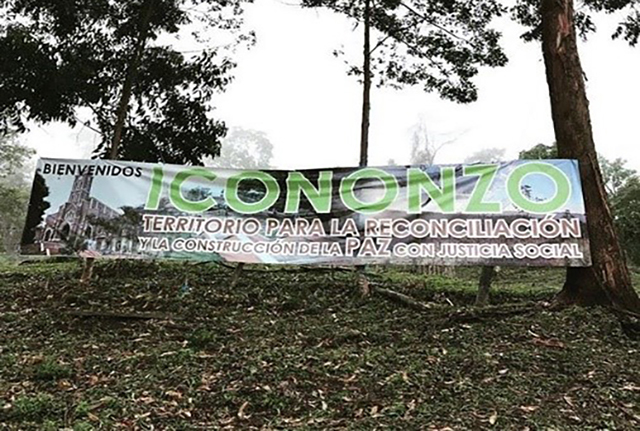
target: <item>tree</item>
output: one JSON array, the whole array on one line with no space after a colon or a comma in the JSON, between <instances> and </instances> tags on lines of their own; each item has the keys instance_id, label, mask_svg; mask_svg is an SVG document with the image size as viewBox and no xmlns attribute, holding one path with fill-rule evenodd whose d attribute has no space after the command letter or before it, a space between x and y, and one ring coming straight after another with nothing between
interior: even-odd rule
<instances>
[{"instance_id":1,"label":"tree","mask_svg":"<svg viewBox=\"0 0 640 431\"><path fill-rule=\"evenodd\" d=\"M625 250L630 261L640 265L640 180L637 176L633 176L622 186L611 200L614 212L617 231L621 239L621 243Z\"/></svg>"},{"instance_id":2,"label":"tree","mask_svg":"<svg viewBox=\"0 0 640 431\"><path fill-rule=\"evenodd\" d=\"M599 162L602 170L603 180L604 181L607 194L610 199L614 199L619 192L635 175L635 170L625 167L626 161L620 158L615 159L614 161L610 161L603 156L599 156Z\"/></svg>"},{"instance_id":3,"label":"tree","mask_svg":"<svg viewBox=\"0 0 640 431\"><path fill-rule=\"evenodd\" d=\"M504 158L505 154L505 149L492 147L480 150L467 157L463 162L467 164L476 163L497 163L501 162Z\"/></svg>"},{"instance_id":4,"label":"tree","mask_svg":"<svg viewBox=\"0 0 640 431\"><path fill-rule=\"evenodd\" d=\"M4 136L0 135L0 179L5 179L11 176L25 177L22 171L29 158L33 156L34 152L35 151L22 145L17 141L15 134L8 134Z\"/></svg>"},{"instance_id":5,"label":"tree","mask_svg":"<svg viewBox=\"0 0 640 431\"><path fill-rule=\"evenodd\" d=\"M224 123L211 118L211 98L231 81L230 72L234 65L228 54L240 43L253 41L251 35L240 35L242 5L246 0L101 0L89 1L67 0L7 0L1 5L0 43L0 129L24 131L29 122L44 123L60 121L73 126L82 123L99 133L101 140L95 156L143 161L163 161L167 163L201 163L205 156L215 157L219 154L220 141L226 131ZM185 37L192 31L201 48L193 52L180 52L171 45L172 38ZM211 39L227 40L233 37L226 46L210 46Z\"/></svg>"},{"instance_id":6,"label":"tree","mask_svg":"<svg viewBox=\"0 0 640 431\"><path fill-rule=\"evenodd\" d=\"M495 0L452 0L448 1L404 0L302 0L303 7L324 7L347 16L363 26L363 57L362 66L351 66L349 73L363 78L363 94L360 151L360 165L367 165L370 100L371 85L398 87L422 85L426 92L437 91L443 98L461 103L468 103L477 99L477 89L473 83L473 78L478 72L480 66L503 66L507 60L498 43L500 34L489 26L492 19L501 15L505 9ZM377 38L375 44L370 43L372 36Z\"/></svg>"},{"instance_id":7,"label":"tree","mask_svg":"<svg viewBox=\"0 0 640 431\"><path fill-rule=\"evenodd\" d=\"M0 253L12 253L17 251L24 222L25 209L29 200L29 188L26 171L29 170L26 165L33 154L32 150L20 144L12 134L0 138Z\"/></svg>"},{"instance_id":8,"label":"tree","mask_svg":"<svg viewBox=\"0 0 640 431\"><path fill-rule=\"evenodd\" d=\"M424 121L421 120L413 126L411 140L411 149L410 164L415 165L421 164L432 165L435 163L435 159L440 150L445 146L453 142L452 140L436 143L432 137L430 136L426 125Z\"/></svg>"},{"instance_id":9,"label":"tree","mask_svg":"<svg viewBox=\"0 0 640 431\"><path fill-rule=\"evenodd\" d=\"M249 169L249 170L270 168L273 156L273 146L264 132L254 130L239 128L232 128L223 141L220 155L207 164L213 167Z\"/></svg>"},{"instance_id":10,"label":"tree","mask_svg":"<svg viewBox=\"0 0 640 431\"><path fill-rule=\"evenodd\" d=\"M612 199L623 186L635 175L635 171L626 167L626 161L620 158L611 161L598 153L598 159L602 172L603 179L608 198ZM551 159L558 158L558 152L557 143L550 145L538 144L530 149L522 151L519 155L520 159Z\"/></svg>"},{"instance_id":11,"label":"tree","mask_svg":"<svg viewBox=\"0 0 640 431\"><path fill-rule=\"evenodd\" d=\"M577 48L576 18L572 0L540 0L539 31L542 42L542 49L550 97L552 115L559 157L579 160L593 265L585 268L568 268L565 283L556 300L557 305L582 304L609 304L617 308L640 311L640 299L632 287L630 275L615 231L612 214L607 201L605 185L598 162L591 126L589 109L582 69Z\"/></svg>"},{"instance_id":12,"label":"tree","mask_svg":"<svg viewBox=\"0 0 640 431\"><path fill-rule=\"evenodd\" d=\"M524 150L519 153L519 159L528 160L553 159L558 157L558 152L556 142L551 145L545 145L540 143L533 147L527 150Z\"/></svg>"}]
</instances>

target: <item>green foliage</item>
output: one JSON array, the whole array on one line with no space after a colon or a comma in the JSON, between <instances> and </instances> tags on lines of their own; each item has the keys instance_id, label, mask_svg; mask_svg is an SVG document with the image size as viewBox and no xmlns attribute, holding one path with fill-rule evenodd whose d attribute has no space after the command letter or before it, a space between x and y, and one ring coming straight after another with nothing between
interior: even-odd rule
<instances>
[{"instance_id":1,"label":"green foliage","mask_svg":"<svg viewBox=\"0 0 640 431\"><path fill-rule=\"evenodd\" d=\"M34 372L34 377L39 380L49 381L53 381L61 379L70 377L73 373L71 368L67 365L61 364L56 360L52 358L47 358L35 367Z\"/></svg>"},{"instance_id":2,"label":"green foliage","mask_svg":"<svg viewBox=\"0 0 640 431\"><path fill-rule=\"evenodd\" d=\"M102 228L107 232L115 236L122 238L128 238L133 239L137 238L138 231L142 222L142 217L143 207L136 207L124 206L119 209L123 212L116 217L108 219L90 216L90 219L93 224Z\"/></svg>"},{"instance_id":3,"label":"green foliage","mask_svg":"<svg viewBox=\"0 0 640 431\"><path fill-rule=\"evenodd\" d=\"M209 347L215 347L215 343L220 340L215 330L200 328L195 331L189 336L188 341L190 346L196 349L205 349Z\"/></svg>"},{"instance_id":4,"label":"green foliage","mask_svg":"<svg viewBox=\"0 0 640 431\"><path fill-rule=\"evenodd\" d=\"M85 401L80 401L76 407L75 409L75 413L76 417L81 418L87 417L90 412L90 408L89 404Z\"/></svg>"},{"instance_id":5,"label":"green foliage","mask_svg":"<svg viewBox=\"0 0 640 431\"><path fill-rule=\"evenodd\" d=\"M219 154L220 140L226 132L224 123L211 118L213 96L224 89L231 80L229 73L235 65L229 56L238 45L253 41L252 35L240 34L243 0L104 0L88 1L10 0L2 3L3 20L0 24L0 113L0 129L25 130L27 120L42 123L61 121L73 126L80 122L98 131L102 139L95 153L100 157L108 155L124 84L129 79L133 84L119 158L140 161L163 161L167 163L202 163L204 156L215 157ZM192 37L201 49L186 53L176 50L170 42L179 37Z\"/></svg>"},{"instance_id":6,"label":"green foliage","mask_svg":"<svg viewBox=\"0 0 640 431\"><path fill-rule=\"evenodd\" d=\"M28 160L34 155L35 151L22 145L16 140L16 136L12 133L7 135L0 135L0 180L12 176L15 178L17 176L21 176L22 172L21 172Z\"/></svg>"},{"instance_id":7,"label":"green foliage","mask_svg":"<svg viewBox=\"0 0 640 431\"><path fill-rule=\"evenodd\" d=\"M7 135L0 138L0 253L13 253L17 250L24 223L24 218L29 197L29 185L26 180L29 169L26 165L34 151L20 144L13 135Z\"/></svg>"},{"instance_id":8,"label":"green foliage","mask_svg":"<svg viewBox=\"0 0 640 431\"><path fill-rule=\"evenodd\" d=\"M625 167L626 161L620 158L615 159L614 161L610 161L603 156L599 156L598 159L601 169L606 191L609 197L613 198L617 195L621 188L625 186L636 174L634 170Z\"/></svg>"},{"instance_id":9,"label":"green foliage","mask_svg":"<svg viewBox=\"0 0 640 431\"><path fill-rule=\"evenodd\" d=\"M23 420L34 421L38 422L50 418L55 418L59 412L59 405L56 400L52 395L44 393L39 393L32 396L21 396L17 398L13 404L14 412L14 416Z\"/></svg>"},{"instance_id":10,"label":"green foliage","mask_svg":"<svg viewBox=\"0 0 640 431\"><path fill-rule=\"evenodd\" d=\"M553 159L558 157L557 146L555 142L554 144L550 145L538 144L530 149L519 152L519 159L527 160L548 159Z\"/></svg>"},{"instance_id":11,"label":"green foliage","mask_svg":"<svg viewBox=\"0 0 640 431\"><path fill-rule=\"evenodd\" d=\"M73 427L73 431L90 431L94 429L94 427L89 423L84 421L80 421L80 422L75 423Z\"/></svg>"},{"instance_id":12,"label":"green foliage","mask_svg":"<svg viewBox=\"0 0 640 431\"><path fill-rule=\"evenodd\" d=\"M513 19L521 24L527 29L521 36L522 40L528 41L541 41L541 17L539 12L540 4L540 0L517 0L516 4L510 7L511 15ZM595 26L588 11L580 9L575 12L574 18L578 35L585 39L588 35L596 30Z\"/></svg>"},{"instance_id":13,"label":"green foliage","mask_svg":"<svg viewBox=\"0 0 640 431\"><path fill-rule=\"evenodd\" d=\"M480 66L505 66L507 59L499 45L500 33L490 27L491 21L504 13L504 7L496 0L450 0L446 1L406 0L371 1L372 12L371 27L377 33L378 41L374 43L371 51L373 72L378 84L396 87L422 85L426 92L437 91L443 98L462 103L477 100L477 89L472 79L478 72ZM365 0L302 0L304 7L325 7L349 17L357 22L363 22ZM352 74L362 75L363 71L358 65L350 68Z\"/></svg>"},{"instance_id":14,"label":"green foliage","mask_svg":"<svg viewBox=\"0 0 640 431\"><path fill-rule=\"evenodd\" d=\"M614 39L621 37L627 41L632 46L636 45L640 37L640 11L638 8L640 1L636 0L582 0L585 5L597 11L603 11L609 14L615 14L623 17L612 36Z\"/></svg>"},{"instance_id":15,"label":"green foliage","mask_svg":"<svg viewBox=\"0 0 640 431\"><path fill-rule=\"evenodd\" d=\"M628 258L636 264L640 264L640 180L637 176L633 176L620 188L611 200L611 203L613 208L616 226L621 243L627 253Z\"/></svg>"},{"instance_id":16,"label":"green foliage","mask_svg":"<svg viewBox=\"0 0 640 431\"><path fill-rule=\"evenodd\" d=\"M0 196L3 196L0 200L0 253L14 253L17 249L22 232L27 203L29 199L29 189L25 186L13 186L0 182Z\"/></svg>"}]
</instances>

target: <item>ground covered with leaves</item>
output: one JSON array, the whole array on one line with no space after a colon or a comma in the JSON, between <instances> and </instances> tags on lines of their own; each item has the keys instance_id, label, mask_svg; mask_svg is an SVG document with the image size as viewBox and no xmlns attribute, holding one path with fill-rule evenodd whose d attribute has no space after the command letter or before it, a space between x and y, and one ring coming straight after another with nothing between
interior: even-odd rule
<instances>
[{"instance_id":1,"label":"ground covered with leaves","mask_svg":"<svg viewBox=\"0 0 640 431\"><path fill-rule=\"evenodd\" d=\"M430 312L420 312L402 307L376 294L364 301L357 293L357 274L345 271L302 271L255 268L244 273L236 287L230 286L231 270L220 266L126 261L98 263L90 286L79 284L80 265L75 262L0 265L0 428L13 429L308 429L547 429L567 430L610 429L640 429L640 342L624 334L616 317L603 309L573 309L554 313L533 305L551 298L562 282L562 270L509 269L498 273L493 304L516 304L513 314L454 320L450 316L470 316L479 268L458 269L453 276L425 276L408 267L376 271L370 276L375 284L411 295L430 306ZM108 313L139 314L156 319L129 318ZM77 316L76 310L98 312L104 316Z\"/></svg>"}]
</instances>

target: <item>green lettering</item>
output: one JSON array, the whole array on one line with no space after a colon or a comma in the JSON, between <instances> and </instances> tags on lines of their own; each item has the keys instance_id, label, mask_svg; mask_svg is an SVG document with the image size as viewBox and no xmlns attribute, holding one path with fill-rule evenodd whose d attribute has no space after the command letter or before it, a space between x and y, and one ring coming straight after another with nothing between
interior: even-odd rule
<instances>
[{"instance_id":1,"label":"green lettering","mask_svg":"<svg viewBox=\"0 0 640 431\"><path fill-rule=\"evenodd\" d=\"M408 171L408 212L411 214L417 214L421 213L422 201L422 190L426 191L429 197L434 200L443 213L451 213L455 211L455 169L452 167L443 167L440 174L442 187L439 187L427 173L417 168L410 168Z\"/></svg>"},{"instance_id":2,"label":"green lettering","mask_svg":"<svg viewBox=\"0 0 640 431\"><path fill-rule=\"evenodd\" d=\"M195 176L203 178L210 181L215 181L216 175L211 171L201 167L196 167L180 171L174 178L170 187L170 199L173 205L178 209L185 212L196 213L206 211L216 205L215 200L210 196L199 201L192 201L185 199L182 193L182 184L188 179Z\"/></svg>"},{"instance_id":3,"label":"green lettering","mask_svg":"<svg viewBox=\"0 0 640 431\"><path fill-rule=\"evenodd\" d=\"M279 185L273 176L261 171L244 171L230 178L227 182L225 194L225 199L230 208L238 213L247 214L255 214L267 210L278 200L280 193L280 189ZM263 183L266 189L265 195L258 202L246 202L241 199L239 195L239 184L245 180L257 180Z\"/></svg>"},{"instance_id":4,"label":"green lettering","mask_svg":"<svg viewBox=\"0 0 640 431\"><path fill-rule=\"evenodd\" d=\"M285 213L297 213L299 210L302 191L317 213L329 213L331 209L332 187L332 180L333 172L329 171L321 171L319 175L317 188L302 174L298 172L291 172L287 179L287 196L285 209Z\"/></svg>"},{"instance_id":5,"label":"green lettering","mask_svg":"<svg viewBox=\"0 0 640 431\"><path fill-rule=\"evenodd\" d=\"M507 180L507 190L510 200L519 208L530 213L541 214L557 212L566 204L571 195L571 185L569 180L562 170L551 164L542 162L533 162L520 165L512 171ZM551 198L545 201L532 201L522 193L521 183L525 177L530 174L539 174L544 175L551 179L555 184L556 188L555 195Z\"/></svg>"},{"instance_id":6,"label":"green lettering","mask_svg":"<svg viewBox=\"0 0 640 431\"><path fill-rule=\"evenodd\" d=\"M480 176L475 186L468 203L465 212L472 213L501 213L501 202L484 202L484 198L489 190L498 171L500 165L494 164L485 164L483 165L477 165L465 166L463 171L465 176Z\"/></svg>"},{"instance_id":7,"label":"green lettering","mask_svg":"<svg viewBox=\"0 0 640 431\"><path fill-rule=\"evenodd\" d=\"M147 201L145 206L145 210L157 210L159 206L160 198L163 182L163 170L162 166L154 166L152 176L152 182Z\"/></svg>"},{"instance_id":8,"label":"green lettering","mask_svg":"<svg viewBox=\"0 0 640 431\"><path fill-rule=\"evenodd\" d=\"M346 207L352 211L364 214L372 214L381 212L388 208L396 198L398 194L398 184L396 178L392 175L380 169L374 168L365 168L353 173L341 181L340 192L342 201ZM375 179L381 182L384 188L384 195L375 202L364 202L357 198L354 191L357 181L365 179ZM373 187L370 187L371 190L377 190Z\"/></svg>"}]
</instances>

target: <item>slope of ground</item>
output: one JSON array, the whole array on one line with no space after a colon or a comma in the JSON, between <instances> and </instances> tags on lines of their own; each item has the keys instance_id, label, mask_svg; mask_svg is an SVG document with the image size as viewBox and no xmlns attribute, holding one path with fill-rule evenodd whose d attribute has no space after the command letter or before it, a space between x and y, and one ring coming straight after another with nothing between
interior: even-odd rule
<instances>
[{"instance_id":1,"label":"slope of ground","mask_svg":"<svg viewBox=\"0 0 640 431\"><path fill-rule=\"evenodd\" d=\"M0 266L0 428L15 429L241 429L321 429L332 428L365 429L388 427L399 429L553 429L564 430L613 429L628 430L640 428L640 343L624 335L615 317L601 309L573 309L557 313L536 309L506 317L453 322L445 318L473 302L478 268L458 269L455 277L426 276L401 268L371 274L375 283L407 293L431 305L433 313L421 313L401 307L375 295L365 302L355 294L356 277L351 272L267 271L268 267L246 272L234 288L229 283L231 271L217 266L174 263L111 262L98 264L91 287L78 284L79 264L70 262ZM493 302L529 304L550 298L562 283L562 270L509 269L499 273ZM165 318L152 320L73 316L67 310L98 310L123 313L159 313Z\"/></svg>"}]
</instances>

